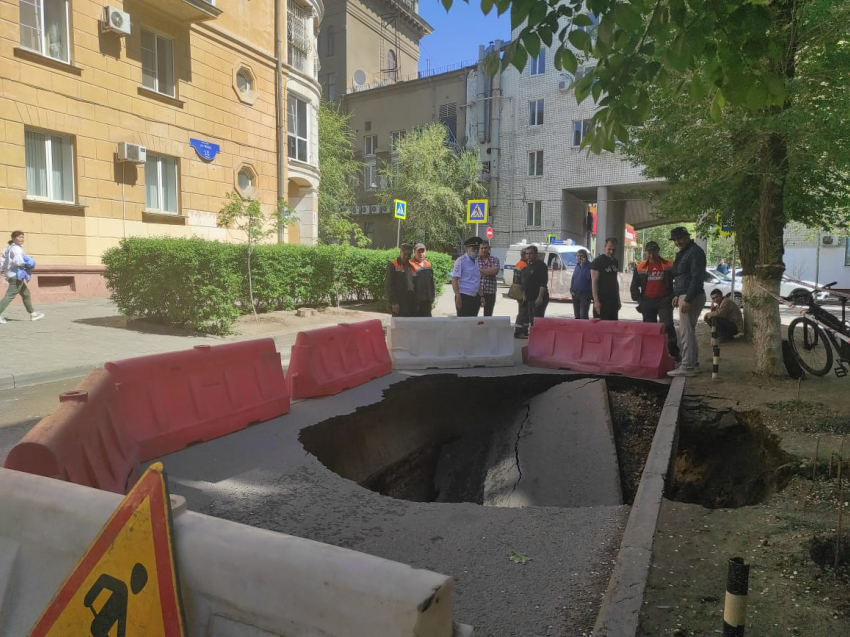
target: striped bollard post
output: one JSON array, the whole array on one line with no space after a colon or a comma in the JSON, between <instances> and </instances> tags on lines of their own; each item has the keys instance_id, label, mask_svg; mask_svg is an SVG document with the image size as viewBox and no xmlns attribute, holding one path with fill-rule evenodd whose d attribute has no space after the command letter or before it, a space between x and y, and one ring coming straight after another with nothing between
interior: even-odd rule
<instances>
[{"instance_id":1,"label":"striped bollard post","mask_svg":"<svg viewBox=\"0 0 850 637\"><path fill-rule=\"evenodd\" d=\"M712 367L712 380L716 380L718 378L720 359L720 343L717 330L716 319L712 317L709 322L711 329L711 342L713 354Z\"/></svg>"},{"instance_id":2,"label":"striped bollard post","mask_svg":"<svg viewBox=\"0 0 850 637\"><path fill-rule=\"evenodd\" d=\"M729 560L723 624L723 637L744 637L747 594L748 590L749 566L745 564L742 557L734 557Z\"/></svg>"}]
</instances>

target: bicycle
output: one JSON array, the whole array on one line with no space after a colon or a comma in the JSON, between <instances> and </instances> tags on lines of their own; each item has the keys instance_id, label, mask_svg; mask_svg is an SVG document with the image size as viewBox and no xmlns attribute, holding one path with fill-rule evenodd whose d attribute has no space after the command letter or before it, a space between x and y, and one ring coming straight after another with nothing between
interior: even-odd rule
<instances>
[{"instance_id":1,"label":"bicycle","mask_svg":"<svg viewBox=\"0 0 850 637\"><path fill-rule=\"evenodd\" d=\"M846 323L843 310L842 320L820 307L810 290L797 290L786 298L795 305L809 305L806 315L793 319L788 328L788 339L792 352L802 368L814 376L825 376L833 366L834 358L833 350L837 355L837 364L833 371L839 379L847 376L850 362L850 344L836 337L835 332L850 338L850 328ZM828 289L837 283L833 282L822 287Z\"/></svg>"}]
</instances>

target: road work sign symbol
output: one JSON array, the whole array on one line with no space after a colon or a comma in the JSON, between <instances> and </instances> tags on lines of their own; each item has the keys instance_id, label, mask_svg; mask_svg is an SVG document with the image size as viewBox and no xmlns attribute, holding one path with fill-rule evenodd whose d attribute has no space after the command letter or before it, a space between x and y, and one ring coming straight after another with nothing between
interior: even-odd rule
<instances>
[{"instance_id":1,"label":"road work sign symbol","mask_svg":"<svg viewBox=\"0 0 850 637\"><path fill-rule=\"evenodd\" d=\"M185 637L185 623L177 582L176 565L174 561L169 497L162 465L156 462L148 470L121 503L49 605L30 633L30 637L63 637L71 635L98 637Z\"/></svg>"},{"instance_id":2,"label":"road work sign symbol","mask_svg":"<svg viewBox=\"0 0 850 637\"><path fill-rule=\"evenodd\" d=\"M474 224L488 223L488 200L467 200L467 223Z\"/></svg>"},{"instance_id":3,"label":"road work sign symbol","mask_svg":"<svg viewBox=\"0 0 850 637\"><path fill-rule=\"evenodd\" d=\"M395 218L403 220L407 219L406 218L406 208L407 204L406 201L400 200L394 200Z\"/></svg>"}]
</instances>

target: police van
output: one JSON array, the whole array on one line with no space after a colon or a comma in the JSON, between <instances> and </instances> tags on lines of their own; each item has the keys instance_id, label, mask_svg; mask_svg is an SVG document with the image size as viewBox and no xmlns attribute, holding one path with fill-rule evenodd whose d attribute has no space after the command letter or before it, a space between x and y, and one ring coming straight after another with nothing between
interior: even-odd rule
<instances>
[{"instance_id":1,"label":"police van","mask_svg":"<svg viewBox=\"0 0 850 637\"><path fill-rule=\"evenodd\" d=\"M571 300L570 287L572 276L576 263L576 253L580 250L586 250L590 259L590 250L576 243L561 240L552 242L548 244L529 244L525 241L509 246L507 251L503 268L504 282L509 286L513 281L513 273L516 269L516 264L520 259L525 249L530 245L535 245L539 250L538 258L544 261L549 269L549 295L551 300Z\"/></svg>"}]
</instances>

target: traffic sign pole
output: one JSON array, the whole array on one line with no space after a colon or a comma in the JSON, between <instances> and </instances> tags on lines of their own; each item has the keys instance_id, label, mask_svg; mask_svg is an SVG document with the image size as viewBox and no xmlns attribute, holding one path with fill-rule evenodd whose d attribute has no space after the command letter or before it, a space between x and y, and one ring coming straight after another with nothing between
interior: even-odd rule
<instances>
[{"instance_id":1,"label":"traffic sign pole","mask_svg":"<svg viewBox=\"0 0 850 637\"><path fill-rule=\"evenodd\" d=\"M400 248L400 243L401 223L401 219L398 219L397 241L397 248Z\"/></svg>"}]
</instances>

